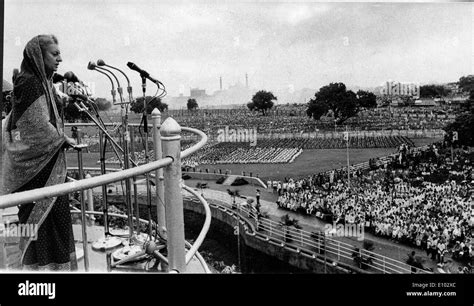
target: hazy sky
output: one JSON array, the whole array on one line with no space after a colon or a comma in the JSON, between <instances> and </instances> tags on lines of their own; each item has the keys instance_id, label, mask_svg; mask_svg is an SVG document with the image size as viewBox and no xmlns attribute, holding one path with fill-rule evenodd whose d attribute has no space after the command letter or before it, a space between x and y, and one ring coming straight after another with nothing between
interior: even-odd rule
<instances>
[{"instance_id":1,"label":"hazy sky","mask_svg":"<svg viewBox=\"0 0 474 306\"><path fill-rule=\"evenodd\" d=\"M96 95L109 97L110 85L105 77L85 67L90 60L104 59L108 63L124 69L133 82L135 97L141 93L139 74L127 69L126 62L132 61L166 84L170 96L189 93L189 87L199 87L211 93L219 88L219 76L223 77L224 88L238 82L245 83L245 73L249 74L250 88L273 90L292 87L297 90L305 87L318 88L331 82L341 81L351 86L376 86L388 80L422 83L456 81L461 76L473 73L473 24L474 8L471 3L282 3L275 2L185 1L69 1L65 0L31 1L5 0L4 60L3 71L5 79L10 80L13 68L19 68L24 47L28 40L38 34L53 33L58 37L63 59L59 72L74 71L82 79L95 84ZM149 83L148 94L154 94L155 87Z\"/></svg>"}]
</instances>

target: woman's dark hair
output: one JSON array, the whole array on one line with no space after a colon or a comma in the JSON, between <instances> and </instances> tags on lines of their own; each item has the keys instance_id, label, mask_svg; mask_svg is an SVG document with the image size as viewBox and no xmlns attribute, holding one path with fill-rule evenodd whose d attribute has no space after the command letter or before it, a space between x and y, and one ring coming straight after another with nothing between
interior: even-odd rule
<instances>
[{"instance_id":1,"label":"woman's dark hair","mask_svg":"<svg viewBox=\"0 0 474 306\"><path fill-rule=\"evenodd\" d=\"M41 35L38 35L39 44L42 51L44 57L44 53L48 45L53 44L58 44L58 40L56 36L51 34L45 34Z\"/></svg>"}]
</instances>

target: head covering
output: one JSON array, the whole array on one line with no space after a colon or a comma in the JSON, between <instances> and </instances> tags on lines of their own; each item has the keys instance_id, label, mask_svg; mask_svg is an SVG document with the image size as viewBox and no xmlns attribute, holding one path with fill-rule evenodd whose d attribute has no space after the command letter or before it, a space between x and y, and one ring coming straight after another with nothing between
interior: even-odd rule
<instances>
[{"instance_id":1,"label":"head covering","mask_svg":"<svg viewBox=\"0 0 474 306\"><path fill-rule=\"evenodd\" d=\"M40 42L40 36L36 36L28 42L23 53L24 57L21 66L21 71L15 79L12 100L12 109L5 120L5 128L3 132L3 139L5 151L3 158L3 186L0 190L0 194L13 192L25 184L43 169L61 148L65 141L64 137L63 124L58 112L55 96L50 78L46 76ZM66 172L63 168L59 177Z\"/></svg>"},{"instance_id":2,"label":"head covering","mask_svg":"<svg viewBox=\"0 0 474 306\"><path fill-rule=\"evenodd\" d=\"M13 106L16 110L13 114L8 130L9 131L14 127L17 121L28 107L42 95L44 94L45 96L49 111L50 122L55 126L59 133L61 133L60 128L57 123L59 120L59 114L57 108L51 80L53 76L47 77L44 65L43 53L40 44L40 37L44 37L46 35L38 35L29 41L26 46L23 53L23 60L21 64L21 71L16 77L14 83L14 97ZM21 93L21 103L15 103L16 97L18 100Z\"/></svg>"}]
</instances>

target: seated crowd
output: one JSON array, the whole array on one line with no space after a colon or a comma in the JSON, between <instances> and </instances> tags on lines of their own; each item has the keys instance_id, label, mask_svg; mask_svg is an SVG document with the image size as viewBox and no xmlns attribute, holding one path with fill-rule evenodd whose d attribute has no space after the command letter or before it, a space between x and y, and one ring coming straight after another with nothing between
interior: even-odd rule
<instances>
[{"instance_id":1,"label":"seated crowd","mask_svg":"<svg viewBox=\"0 0 474 306\"><path fill-rule=\"evenodd\" d=\"M454 161L450 160L450 153L444 144L440 143L423 151L408 150L404 147L397 158L393 159L384 167L352 173L349 190L343 171L323 173L300 179L287 179L283 182L277 182L275 190L279 194L277 203L280 207L319 217L329 222L346 222L360 224L375 234L419 247L425 250L432 258L442 262L446 252L450 252L453 258L469 262L473 258L472 247L473 225L471 220L472 206L472 168L474 154L460 149L454 155Z\"/></svg>"}]
</instances>

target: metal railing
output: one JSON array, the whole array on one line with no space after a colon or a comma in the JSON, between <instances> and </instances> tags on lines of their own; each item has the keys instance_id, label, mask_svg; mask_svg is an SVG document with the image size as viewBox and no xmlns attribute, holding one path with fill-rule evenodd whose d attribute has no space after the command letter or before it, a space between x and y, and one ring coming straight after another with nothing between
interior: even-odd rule
<instances>
[{"instance_id":1,"label":"metal railing","mask_svg":"<svg viewBox=\"0 0 474 306\"><path fill-rule=\"evenodd\" d=\"M254 236L265 242L270 243L288 250L314 259L319 258L326 262L333 261L357 268L367 273L400 274L412 273L412 268L416 269L417 273L427 273L431 274L432 272L411 266L403 262L335 239L328 237L323 232L309 232L302 229L293 228L267 218L259 218L255 208L248 209L248 205L243 206L238 203L236 209L231 209L231 204L227 204L230 197L218 196L217 201L227 203L225 204L214 202L210 205L233 214L240 214L240 218L249 223L249 230L244 232L248 235ZM187 200L195 201L192 198Z\"/></svg>"},{"instance_id":2,"label":"metal railing","mask_svg":"<svg viewBox=\"0 0 474 306\"><path fill-rule=\"evenodd\" d=\"M206 201L200 196L196 195L205 208L207 213L205 226L193 246L184 240L184 221L181 191L181 159L193 154L204 146L208 139L206 134L196 129L181 127L173 118L168 118L161 124L161 117L159 112L156 108L152 114L154 130L155 151L159 150L161 145L165 157L150 163L123 170L52 186L41 188L0 196L0 210L26 203L30 203L79 191L83 194L85 190L101 186L105 186L110 183L122 181L154 171L157 189L157 206L164 206L164 210L159 211L158 226L165 229L167 245L169 272L185 272L187 263L195 256L202 259L197 251L201 244L209 228L210 218L210 210ZM200 140L193 146L181 152L180 147L181 131L189 132L199 136ZM190 250L185 254L185 245L189 246ZM156 170L163 169L163 176ZM81 226L87 226L84 218ZM102 213L89 211L90 214L100 214ZM160 217L166 224L160 223ZM158 191L158 186L165 187ZM208 268L204 267L205 272L209 272Z\"/></svg>"}]
</instances>

